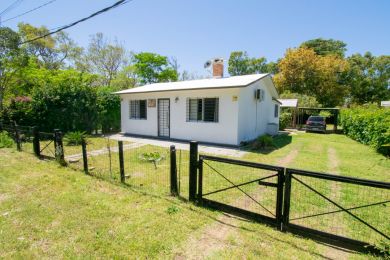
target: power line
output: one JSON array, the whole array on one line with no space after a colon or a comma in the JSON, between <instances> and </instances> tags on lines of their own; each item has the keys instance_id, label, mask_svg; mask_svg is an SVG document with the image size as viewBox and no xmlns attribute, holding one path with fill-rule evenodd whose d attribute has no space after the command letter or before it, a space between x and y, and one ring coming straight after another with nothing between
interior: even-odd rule
<instances>
[{"instance_id":1,"label":"power line","mask_svg":"<svg viewBox=\"0 0 390 260\"><path fill-rule=\"evenodd\" d=\"M25 12L15 16L7 19L1 22L4 23L11 20L18 18L34 11L39 9L56 1L58 0L52 0L50 1L45 3L39 6Z\"/></svg>"},{"instance_id":2,"label":"power line","mask_svg":"<svg viewBox=\"0 0 390 260\"><path fill-rule=\"evenodd\" d=\"M15 1L9 6L0 13L0 16L3 15L8 12L14 8L24 0L17 0Z\"/></svg>"},{"instance_id":3,"label":"power line","mask_svg":"<svg viewBox=\"0 0 390 260\"><path fill-rule=\"evenodd\" d=\"M55 30L38 37L28 40L25 41L19 44L24 44L32 42L46 37L59 32L63 30L67 29L76 25L79 23L83 22L92 18L96 16L106 12L112 9L116 8L133 0L123 0L119 1L110 6L100 10L92 14L87 17L80 19L67 25L65 25Z\"/></svg>"}]
</instances>

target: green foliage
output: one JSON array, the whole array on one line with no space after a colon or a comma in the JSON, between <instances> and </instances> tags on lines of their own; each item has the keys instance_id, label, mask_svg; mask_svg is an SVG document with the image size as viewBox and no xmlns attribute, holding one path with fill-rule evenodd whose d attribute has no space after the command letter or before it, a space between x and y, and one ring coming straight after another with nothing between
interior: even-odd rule
<instances>
[{"instance_id":1,"label":"green foliage","mask_svg":"<svg viewBox=\"0 0 390 260\"><path fill-rule=\"evenodd\" d=\"M284 112L280 114L279 121L279 128L280 130L284 130L285 128L291 124L292 120L292 114L289 112Z\"/></svg>"},{"instance_id":2,"label":"green foliage","mask_svg":"<svg viewBox=\"0 0 390 260\"><path fill-rule=\"evenodd\" d=\"M17 97L12 99L9 105L5 107L1 112L0 110L0 115L3 121L8 123L16 121L18 124L30 126L35 125L34 114L32 110L32 99L29 97Z\"/></svg>"},{"instance_id":3,"label":"green foliage","mask_svg":"<svg viewBox=\"0 0 390 260\"><path fill-rule=\"evenodd\" d=\"M390 110L376 107L377 106L361 106L348 109L341 110L341 125L345 134L351 138L364 144L369 145L376 149L376 150L385 154L390 155L390 151L389 147L390 141Z\"/></svg>"},{"instance_id":4,"label":"green foliage","mask_svg":"<svg viewBox=\"0 0 390 260\"><path fill-rule=\"evenodd\" d=\"M65 132L72 131L86 131L89 133L96 128L97 122L97 112L96 101L97 99L96 88L92 87L89 78L78 72L71 70L60 71L57 76L60 80L53 80L38 88L35 88L32 96L33 100L33 110L40 129L47 131L51 131L56 128L58 128Z\"/></svg>"},{"instance_id":5,"label":"green foliage","mask_svg":"<svg viewBox=\"0 0 390 260\"><path fill-rule=\"evenodd\" d=\"M274 142L272 136L268 135L261 135L263 136L259 136L252 144L252 149L256 150L268 148L274 147Z\"/></svg>"},{"instance_id":6,"label":"green foliage","mask_svg":"<svg viewBox=\"0 0 390 260\"><path fill-rule=\"evenodd\" d=\"M82 140L85 138L86 134L87 133L79 131L75 131L73 132L69 132L65 134L64 139L66 143L66 145L72 146L81 145Z\"/></svg>"},{"instance_id":7,"label":"green foliage","mask_svg":"<svg viewBox=\"0 0 390 260\"><path fill-rule=\"evenodd\" d=\"M260 73L264 73L267 71L266 60L264 57L256 58L250 58L247 53L248 52L238 51L233 51L235 52L231 52L230 57L228 63L229 65L228 70L229 74L233 76L240 75L244 75Z\"/></svg>"},{"instance_id":8,"label":"green foliage","mask_svg":"<svg viewBox=\"0 0 390 260\"><path fill-rule=\"evenodd\" d=\"M96 103L97 107L98 119L99 128L101 128L103 133L108 133L118 131L120 130L120 99L119 95L113 95L114 89L109 87L101 87L97 89L97 98Z\"/></svg>"},{"instance_id":9,"label":"green foliage","mask_svg":"<svg viewBox=\"0 0 390 260\"><path fill-rule=\"evenodd\" d=\"M142 52L134 55L134 66L135 72L138 77L141 84L149 84L159 82L177 81L178 77L178 73L169 63L167 56L162 56L158 54L146 52Z\"/></svg>"},{"instance_id":10,"label":"green foliage","mask_svg":"<svg viewBox=\"0 0 390 260\"><path fill-rule=\"evenodd\" d=\"M10 137L9 136L7 132L6 131L2 131L1 133L0 131L0 148L11 148L14 144L14 142L12 138Z\"/></svg>"},{"instance_id":11,"label":"green foliage","mask_svg":"<svg viewBox=\"0 0 390 260\"><path fill-rule=\"evenodd\" d=\"M328 118L332 116L332 113L329 111L324 110L320 111L319 115L325 118Z\"/></svg>"},{"instance_id":12,"label":"green foliage","mask_svg":"<svg viewBox=\"0 0 390 260\"><path fill-rule=\"evenodd\" d=\"M147 153L143 153L139 158L144 161L152 162L154 165L156 170L157 168L157 163L165 158L165 157L158 152L145 152Z\"/></svg>"},{"instance_id":13,"label":"green foliage","mask_svg":"<svg viewBox=\"0 0 390 260\"><path fill-rule=\"evenodd\" d=\"M167 209L167 213L171 215L172 214L178 213L179 212L179 208L177 206L173 205L169 206Z\"/></svg>"},{"instance_id":14,"label":"green foliage","mask_svg":"<svg viewBox=\"0 0 390 260\"><path fill-rule=\"evenodd\" d=\"M337 55L341 57L344 57L344 55L347 49L346 48L347 44L342 41L338 40L330 39L316 38L318 39L314 39L303 42L300 47L303 47L313 49L316 53L318 55L323 55L321 56L330 55Z\"/></svg>"}]
</instances>

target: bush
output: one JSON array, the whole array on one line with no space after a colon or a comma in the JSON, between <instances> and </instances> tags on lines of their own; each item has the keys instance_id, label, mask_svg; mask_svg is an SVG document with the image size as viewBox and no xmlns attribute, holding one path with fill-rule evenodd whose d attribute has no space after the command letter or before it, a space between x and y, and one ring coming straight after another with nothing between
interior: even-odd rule
<instances>
[{"instance_id":1,"label":"bush","mask_svg":"<svg viewBox=\"0 0 390 260\"><path fill-rule=\"evenodd\" d=\"M279 128L280 130L284 130L287 126L289 126L292 120L292 114L289 112L285 112L281 113L281 114L279 118Z\"/></svg>"},{"instance_id":2,"label":"bush","mask_svg":"<svg viewBox=\"0 0 390 260\"><path fill-rule=\"evenodd\" d=\"M65 142L66 140L66 145L72 146L81 145L82 139L85 138L86 133L84 132L78 131L74 131L76 132L69 132L64 136Z\"/></svg>"},{"instance_id":3,"label":"bush","mask_svg":"<svg viewBox=\"0 0 390 260\"><path fill-rule=\"evenodd\" d=\"M263 135L259 137L252 143L252 149L258 150L259 149L269 148L270 147L274 147L274 144L272 136L268 135Z\"/></svg>"},{"instance_id":4,"label":"bush","mask_svg":"<svg viewBox=\"0 0 390 260\"><path fill-rule=\"evenodd\" d=\"M0 131L0 148L9 148L13 146L14 142L12 138L10 137L9 136L7 132L6 131L2 131L1 133Z\"/></svg>"},{"instance_id":5,"label":"bush","mask_svg":"<svg viewBox=\"0 0 390 260\"><path fill-rule=\"evenodd\" d=\"M369 145L378 151L387 155L390 155L390 151L389 147L390 143L390 109L379 108L375 106L363 106L340 110L340 123L345 134L349 137L364 144Z\"/></svg>"}]
</instances>

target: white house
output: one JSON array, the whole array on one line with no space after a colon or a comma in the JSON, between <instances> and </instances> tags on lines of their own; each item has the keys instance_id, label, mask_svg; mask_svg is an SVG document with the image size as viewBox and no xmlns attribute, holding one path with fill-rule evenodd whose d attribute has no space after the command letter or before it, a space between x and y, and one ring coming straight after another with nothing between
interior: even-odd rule
<instances>
[{"instance_id":1,"label":"white house","mask_svg":"<svg viewBox=\"0 0 390 260\"><path fill-rule=\"evenodd\" d=\"M278 130L279 118L279 107L278 94L269 74L257 74L253 75L237 76L226 78L217 78L165 83L156 83L117 92L121 97L121 127L124 134L153 137L168 138L180 140L194 140L202 142L219 144L238 145L243 141L248 141L266 133L276 134Z\"/></svg>"}]
</instances>

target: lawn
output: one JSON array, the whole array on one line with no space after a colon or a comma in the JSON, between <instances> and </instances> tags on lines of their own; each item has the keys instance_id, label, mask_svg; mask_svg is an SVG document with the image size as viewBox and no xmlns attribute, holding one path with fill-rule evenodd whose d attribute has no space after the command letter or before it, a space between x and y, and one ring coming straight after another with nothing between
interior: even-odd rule
<instances>
[{"instance_id":1,"label":"lawn","mask_svg":"<svg viewBox=\"0 0 390 260\"><path fill-rule=\"evenodd\" d=\"M208 244L214 245L212 239L213 224L224 222L224 215L218 212L208 210L168 195L168 158L161 161L156 169L152 163L141 161L138 155L148 151L158 151L165 155L167 148L145 146L125 151L125 162L126 172L129 176L126 186L119 184L116 177L111 181L85 175L82 172L60 167L53 162L38 160L28 153L19 153L12 149L0 149L0 258L85 258L174 258L175 256L196 257L198 251L208 252L207 256L211 258L257 258L261 257L284 258L313 258L334 256L332 249L313 241L277 231L265 225L236 220L228 225L229 229L221 240L224 246L217 243L212 249L204 246ZM276 139L276 144L279 149L262 152L250 152L242 159L264 163L278 164L311 170L330 172L337 171L337 174L380 180L388 180L390 169L390 160L376 153L368 147L355 142L342 135L329 134L325 135L297 133L299 134ZM178 157L183 196L187 196L188 164L188 151L178 151ZM106 154L91 158L90 165L96 170L109 167ZM314 210L313 202L321 204L311 196L296 198L302 201L301 206L292 212L298 216L304 206L311 205L310 210ZM117 177L117 154L112 153L112 174ZM318 188L328 193L332 187L326 183L316 184ZM348 193L343 192L344 187L339 187L340 199L349 202ZM224 183L210 179L212 188L222 187ZM272 192L264 192L263 202L269 203ZM343 232L360 228L357 226L340 227ZM347 254L353 258L367 258L367 255ZM332 163L334 154L330 153L332 149L336 152L337 164ZM233 169L228 172L246 173L244 169ZM388 223L382 219L383 228L390 229ZM214 165L226 171L223 165ZM219 233L226 227L216 228ZM329 221L325 219L324 226L329 225Z\"/></svg>"}]
</instances>

